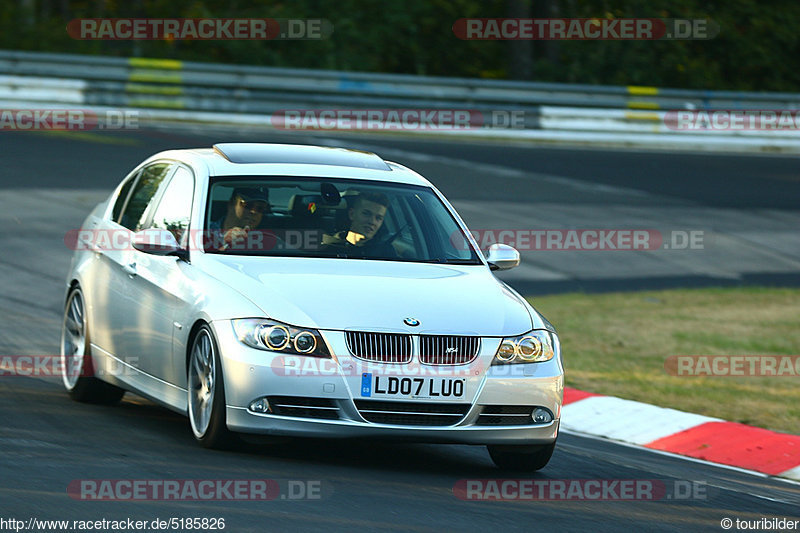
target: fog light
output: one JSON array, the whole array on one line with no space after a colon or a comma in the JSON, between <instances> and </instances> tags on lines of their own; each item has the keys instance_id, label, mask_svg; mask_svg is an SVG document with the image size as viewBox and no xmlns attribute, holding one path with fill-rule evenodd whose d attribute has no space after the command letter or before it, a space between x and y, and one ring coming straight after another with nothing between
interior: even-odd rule
<instances>
[{"instance_id":1,"label":"fog light","mask_svg":"<svg viewBox=\"0 0 800 533\"><path fill-rule=\"evenodd\" d=\"M253 401L249 406L249 410L259 413L267 413L271 411L270 404L266 398L261 398Z\"/></svg>"},{"instance_id":2,"label":"fog light","mask_svg":"<svg viewBox=\"0 0 800 533\"><path fill-rule=\"evenodd\" d=\"M553 420L553 416L549 410L542 408L537 408L533 410L532 417L534 423L541 424L549 423Z\"/></svg>"}]
</instances>

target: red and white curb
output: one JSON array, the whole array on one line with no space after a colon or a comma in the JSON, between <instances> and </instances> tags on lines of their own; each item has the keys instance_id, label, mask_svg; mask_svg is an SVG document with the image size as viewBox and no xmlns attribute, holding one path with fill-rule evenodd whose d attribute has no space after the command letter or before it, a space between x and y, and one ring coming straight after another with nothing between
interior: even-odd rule
<instances>
[{"instance_id":1,"label":"red and white curb","mask_svg":"<svg viewBox=\"0 0 800 533\"><path fill-rule=\"evenodd\" d=\"M800 481L800 436L776 432L710 417L675 410L609 396L598 395L566 387L561 415L561 429L614 440L711 462L751 470L769 475Z\"/></svg>"}]
</instances>

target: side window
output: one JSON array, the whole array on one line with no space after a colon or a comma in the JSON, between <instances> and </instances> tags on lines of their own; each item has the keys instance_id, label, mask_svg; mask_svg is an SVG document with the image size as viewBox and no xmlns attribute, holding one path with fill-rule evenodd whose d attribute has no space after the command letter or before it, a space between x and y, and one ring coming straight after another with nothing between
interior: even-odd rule
<instances>
[{"instance_id":1,"label":"side window","mask_svg":"<svg viewBox=\"0 0 800 533\"><path fill-rule=\"evenodd\" d=\"M147 167L142 171L120 220L121 225L133 231L137 231L141 229L145 221L145 217L147 209L160 185L168 174L172 166L167 163L157 163Z\"/></svg>"},{"instance_id":2,"label":"side window","mask_svg":"<svg viewBox=\"0 0 800 533\"><path fill-rule=\"evenodd\" d=\"M136 174L127 179L121 188L118 196L115 202L112 213L112 221L118 222L131 188L139 174L137 171Z\"/></svg>"},{"instance_id":3,"label":"side window","mask_svg":"<svg viewBox=\"0 0 800 533\"><path fill-rule=\"evenodd\" d=\"M185 168L179 167L170 181L160 200L152 218L150 227L169 230L175 237L178 243L181 243L190 221L194 186L193 174Z\"/></svg>"}]
</instances>

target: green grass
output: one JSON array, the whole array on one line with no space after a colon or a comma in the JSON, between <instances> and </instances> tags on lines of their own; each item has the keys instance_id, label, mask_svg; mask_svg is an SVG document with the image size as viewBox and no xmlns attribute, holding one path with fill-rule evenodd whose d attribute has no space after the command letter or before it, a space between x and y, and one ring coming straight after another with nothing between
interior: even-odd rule
<instances>
[{"instance_id":1,"label":"green grass","mask_svg":"<svg viewBox=\"0 0 800 533\"><path fill-rule=\"evenodd\" d=\"M800 433L800 377L679 377L668 374L663 364L670 355L800 355L800 289L737 288L733 289L699 289L603 294L570 294L528 298L556 327L562 344L567 386L602 394L611 395L790 433Z\"/></svg>"}]
</instances>

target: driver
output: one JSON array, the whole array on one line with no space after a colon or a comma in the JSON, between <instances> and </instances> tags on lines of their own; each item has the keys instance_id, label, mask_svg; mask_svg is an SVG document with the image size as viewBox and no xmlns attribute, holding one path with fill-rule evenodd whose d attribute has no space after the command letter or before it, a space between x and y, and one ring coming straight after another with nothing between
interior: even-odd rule
<instances>
[{"instance_id":1,"label":"driver","mask_svg":"<svg viewBox=\"0 0 800 533\"><path fill-rule=\"evenodd\" d=\"M389 203L387 196L381 193L363 193L358 195L353 205L348 211L350 223L350 228L333 235L323 235L321 244L325 248L329 247L344 248L355 253L363 253L371 256L393 258L399 257L397 252L390 242L374 238L382 226L386 215Z\"/></svg>"}]
</instances>

